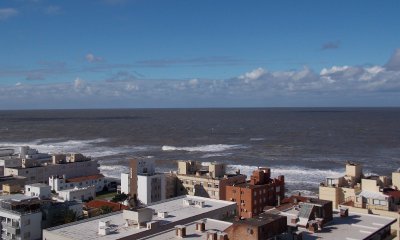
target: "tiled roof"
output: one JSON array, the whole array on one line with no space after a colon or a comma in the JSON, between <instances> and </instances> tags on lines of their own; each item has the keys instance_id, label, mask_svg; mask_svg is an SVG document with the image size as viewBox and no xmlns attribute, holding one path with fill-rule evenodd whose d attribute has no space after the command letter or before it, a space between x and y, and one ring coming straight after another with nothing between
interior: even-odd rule
<instances>
[{"instance_id":1,"label":"tiled roof","mask_svg":"<svg viewBox=\"0 0 400 240\"><path fill-rule=\"evenodd\" d=\"M99 179L104 178L104 175L100 174L97 174L95 175L86 176L82 177L72 178L66 179L67 184L69 182L81 182L89 180L95 180Z\"/></svg>"},{"instance_id":2,"label":"tiled roof","mask_svg":"<svg viewBox=\"0 0 400 240\"><path fill-rule=\"evenodd\" d=\"M103 200L93 200L85 204L85 206L89 208L99 208L103 206L107 206L112 208L114 210L112 211L117 211L129 209L129 207L119 203L116 203Z\"/></svg>"}]
</instances>

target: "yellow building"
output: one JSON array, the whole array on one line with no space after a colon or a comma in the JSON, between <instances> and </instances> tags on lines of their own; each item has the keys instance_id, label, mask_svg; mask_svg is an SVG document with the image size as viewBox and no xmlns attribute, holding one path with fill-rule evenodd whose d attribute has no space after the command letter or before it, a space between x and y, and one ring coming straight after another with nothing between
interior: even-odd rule
<instances>
[{"instance_id":1,"label":"yellow building","mask_svg":"<svg viewBox=\"0 0 400 240\"><path fill-rule=\"evenodd\" d=\"M334 208L347 208L349 211L358 213L371 214L395 218L397 221L391 225L394 239L400 239L399 225L400 221L400 191L398 191L400 184L400 172L396 172L392 173L392 178L385 176L373 176L363 177L361 165L349 163L346 166L346 175L339 177L328 177L324 183L321 183L319 190L319 198L325 200L332 200Z\"/></svg>"}]
</instances>

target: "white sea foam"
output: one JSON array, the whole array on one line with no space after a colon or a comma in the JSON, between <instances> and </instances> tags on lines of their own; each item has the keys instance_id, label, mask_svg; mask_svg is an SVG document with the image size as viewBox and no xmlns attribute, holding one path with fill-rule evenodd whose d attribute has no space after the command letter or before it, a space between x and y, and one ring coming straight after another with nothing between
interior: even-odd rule
<instances>
[{"instance_id":1,"label":"white sea foam","mask_svg":"<svg viewBox=\"0 0 400 240\"><path fill-rule=\"evenodd\" d=\"M153 146L129 146L127 145L115 147L107 146L98 146L99 143L107 142L107 139L101 138L96 139L88 140L71 140L51 139L40 139L35 141L29 142L15 142L11 143L7 142L0 142L0 147L7 147L16 148L22 146L29 146L32 148L38 149L40 152L49 153L61 153L78 152L88 156L95 157L93 158L111 156L120 154L133 153L147 150L153 148L157 148Z\"/></svg>"},{"instance_id":2,"label":"white sea foam","mask_svg":"<svg viewBox=\"0 0 400 240\"><path fill-rule=\"evenodd\" d=\"M121 173L125 173L129 172L129 168L128 166L116 165L101 165L100 168L99 167L101 173L107 177L117 178L120 179L121 175Z\"/></svg>"},{"instance_id":3,"label":"white sea foam","mask_svg":"<svg viewBox=\"0 0 400 240\"><path fill-rule=\"evenodd\" d=\"M295 166L272 166L271 169L271 174L274 178L279 175L285 175L285 182L293 186L294 189L297 186L308 186L308 188L313 187L315 188L319 183L324 181L326 177L331 176L337 176L344 175L344 169L333 169L327 170L307 168L303 167ZM257 166L232 165L228 165L228 167L231 171L240 170L242 174L244 174L249 177L256 168L257 170Z\"/></svg>"},{"instance_id":4,"label":"white sea foam","mask_svg":"<svg viewBox=\"0 0 400 240\"><path fill-rule=\"evenodd\" d=\"M197 152L221 152L229 150L238 149L242 149L247 148L246 146L242 145L237 145L219 144L213 144L209 145L203 145L188 147L182 147L168 146L166 145L162 146L162 150L165 151L178 151Z\"/></svg>"},{"instance_id":5,"label":"white sea foam","mask_svg":"<svg viewBox=\"0 0 400 240\"><path fill-rule=\"evenodd\" d=\"M265 140L265 138L250 138L250 141L261 141Z\"/></svg>"},{"instance_id":6,"label":"white sea foam","mask_svg":"<svg viewBox=\"0 0 400 240\"><path fill-rule=\"evenodd\" d=\"M232 155L232 153L228 153L230 152L226 153L213 153L205 154L200 158L204 158L219 157L224 157Z\"/></svg>"}]
</instances>

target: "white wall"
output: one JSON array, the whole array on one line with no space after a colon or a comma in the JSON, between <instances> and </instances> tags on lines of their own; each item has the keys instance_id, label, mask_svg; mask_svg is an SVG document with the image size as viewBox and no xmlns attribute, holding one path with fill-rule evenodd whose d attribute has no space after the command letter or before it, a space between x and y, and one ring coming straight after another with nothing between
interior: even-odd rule
<instances>
[{"instance_id":1,"label":"white wall","mask_svg":"<svg viewBox=\"0 0 400 240\"><path fill-rule=\"evenodd\" d=\"M93 186L89 186L91 187L73 189L67 190L63 190L58 192L59 197L60 199L65 201L80 200L89 200L89 198L93 198L94 199L96 195L95 194L95 189Z\"/></svg>"},{"instance_id":2,"label":"white wall","mask_svg":"<svg viewBox=\"0 0 400 240\"><path fill-rule=\"evenodd\" d=\"M39 186L25 185L25 195L28 196L35 196L40 198L41 199L50 199L51 195L51 187L49 186Z\"/></svg>"},{"instance_id":3,"label":"white wall","mask_svg":"<svg viewBox=\"0 0 400 240\"><path fill-rule=\"evenodd\" d=\"M157 201L164 200L166 197L166 186L165 175L163 174L155 174L157 175L147 176L138 175L138 199L142 202L146 204L148 204ZM155 200L156 201L152 201L151 196L152 194L156 194L160 195L160 198ZM153 184L153 179L157 179L157 183L160 183L159 188L160 189L156 188L158 186Z\"/></svg>"},{"instance_id":4,"label":"white wall","mask_svg":"<svg viewBox=\"0 0 400 240\"><path fill-rule=\"evenodd\" d=\"M129 173L121 173L121 193L129 194L130 192L130 188Z\"/></svg>"}]
</instances>

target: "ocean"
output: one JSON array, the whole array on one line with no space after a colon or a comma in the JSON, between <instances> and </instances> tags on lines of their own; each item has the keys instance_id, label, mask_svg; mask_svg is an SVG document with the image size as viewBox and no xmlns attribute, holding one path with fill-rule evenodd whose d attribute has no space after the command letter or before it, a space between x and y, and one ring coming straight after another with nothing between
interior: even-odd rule
<instances>
[{"instance_id":1,"label":"ocean","mask_svg":"<svg viewBox=\"0 0 400 240\"><path fill-rule=\"evenodd\" d=\"M158 171L176 170L176 160L196 160L204 162L220 161L226 163L230 171L239 170L248 175L259 166L271 167L273 176L284 174L288 193L300 192L312 195L318 193L318 185L325 177L343 174L346 161L362 163L366 174L383 174L388 175L400 167L400 108L236 108L231 109L121 109L0 111L0 147L17 147L23 145L28 145L43 152L80 152L98 159L102 173L111 177L119 177L120 173L128 171L128 159L133 158L154 158L157 162Z\"/></svg>"}]
</instances>

